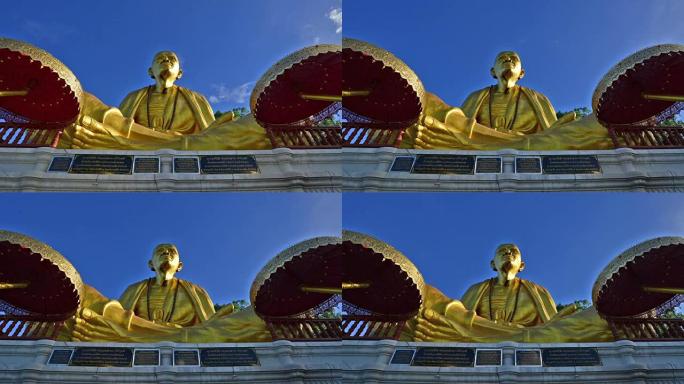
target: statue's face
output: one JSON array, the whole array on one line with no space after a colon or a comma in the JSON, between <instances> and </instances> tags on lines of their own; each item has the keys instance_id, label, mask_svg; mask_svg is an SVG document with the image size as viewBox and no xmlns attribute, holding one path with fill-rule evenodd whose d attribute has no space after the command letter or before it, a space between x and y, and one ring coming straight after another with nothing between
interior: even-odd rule
<instances>
[{"instance_id":1,"label":"statue's face","mask_svg":"<svg viewBox=\"0 0 684 384\"><path fill-rule=\"evenodd\" d=\"M513 51L505 51L498 54L495 60L493 68L492 68L494 76L499 79L505 78L508 79L512 78L519 79L523 73L521 61L519 55Z\"/></svg>"},{"instance_id":2,"label":"statue's face","mask_svg":"<svg viewBox=\"0 0 684 384\"><path fill-rule=\"evenodd\" d=\"M175 246L171 244L159 244L154 250L151 262L152 268L156 271L165 273L171 271L176 272L181 264L179 254Z\"/></svg>"},{"instance_id":3,"label":"statue's face","mask_svg":"<svg viewBox=\"0 0 684 384\"><path fill-rule=\"evenodd\" d=\"M181 72L179 60L176 54L171 51L163 51L156 54L153 60L150 70L151 74L154 78L171 79L177 79Z\"/></svg>"},{"instance_id":4,"label":"statue's face","mask_svg":"<svg viewBox=\"0 0 684 384\"><path fill-rule=\"evenodd\" d=\"M517 273L523 266L521 253L518 247L514 244L502 244L497 248L493 262L496 270L508 273L511 272Z\"/></svg>"}]
</instances>

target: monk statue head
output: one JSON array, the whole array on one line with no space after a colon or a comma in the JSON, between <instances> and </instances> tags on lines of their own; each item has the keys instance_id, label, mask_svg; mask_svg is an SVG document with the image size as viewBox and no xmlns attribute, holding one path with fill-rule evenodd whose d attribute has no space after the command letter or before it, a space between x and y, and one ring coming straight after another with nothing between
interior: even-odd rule
<instances>
[{"instance_id":1,"label":"monk statue head","mask_svg":"<svg viewBox=\"0 0 684 384\"><path fill-rule=\"evenodd\" d=\"M490 263L491 267L498 273L499 281L502 283L513 280L520 271L524 270L525 264L522 260L522 256L518 247L514 244L502 244L497 247L494 258Z\"/></svg>"},{"instance_id":2,"label":"monk statue head","mask_svg":"<svg viewBox=\"0 0 684 384\"><path fill-rule=\"evenodd\" d=\"M519 55L513 51L502 51L496 57L493 66L490 70L491 75L498 80L499 86L508 89L514 87L517 81L524 77L525 73Z\"/></svg>"},{"instance_id":3,"label":"monk statue head","mask_svg":"<svg viewBox=\"0 0 684 384\"><path fill-rule=\"evenodd\" d=\"M156 81L158 88L169 88L173 86L174 82L182 77L183 71L182 71L178 57L173 51L160 51L154 57L151 66L148 70L148 74Z\"/></svg>"},{"instance_id":4,"label":"monk statue head","mask_svg":"<svg viewBox=\"0 0 684 384\"><path fill-rule=\"evenodd\" d=\"M182 269L183 264L180 260L179 252L174 244L158 244L154 249L152 257L148 262L150 269L155 272L157 278L157 282L160 283L173 279L174 275Z\"/></svg>"}]
</instances>

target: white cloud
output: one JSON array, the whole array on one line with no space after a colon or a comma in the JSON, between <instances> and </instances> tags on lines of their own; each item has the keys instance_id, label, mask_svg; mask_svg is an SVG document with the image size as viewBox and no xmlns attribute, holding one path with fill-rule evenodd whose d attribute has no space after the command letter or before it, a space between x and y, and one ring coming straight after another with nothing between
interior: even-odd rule
<instances>
[{"instance_id":1,"label":"white cloud","mask_svg":"<svg viewBox=\"0 0 684 384\"><path fill-rule=\"evenodd\" d=\"M325 15L335 24L336 28L336 33L339 34L342 32L342 9L340 8L333 8Z\"/></svg>"},{"instance_id":2,"label":"white cloud","mask_svg":"<svg viewBox=\"0 0 684 384\"><path fill-rule=\"evenodd\" d=\"M208 97L211 103L233 103L244 104L247 100L255 83L254 80L234 87L229 87L224 84L212 84L211 87L216 91Z\"/></svg>"}]
</instances>

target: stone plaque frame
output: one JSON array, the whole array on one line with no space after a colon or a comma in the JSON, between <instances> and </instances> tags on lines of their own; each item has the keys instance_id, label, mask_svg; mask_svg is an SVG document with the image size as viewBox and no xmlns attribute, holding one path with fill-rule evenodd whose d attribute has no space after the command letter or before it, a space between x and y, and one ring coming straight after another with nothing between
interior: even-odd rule
<instances>
[{"instance_id":1,"label":"stone plaque frame","mask_svg":"<svg viewBox=\"0 0 684 384\"><path fill-rule=\"evenodd\" d=\"M475 359L474 366L477 367L491 367L502 366L503 362L503 351L502 349L490 348L476 348L475 355ZM478 364L478 358L480 354L480 352L498 352L499 363L497 364Z\"/></svg>"},{"instance_id":2,"label":"stone plaque frame","mask_svg":"<svg viewBox=\"0 0 684 384\"><path fill-rule=\"evenodd\" d=\"M469 347L418 347L412 359L411 366L444 367L456 367L463 368L474 367L475 359L475 348ZM468 360L467 364L461 364L454 360L458 360L462 357ZM433 355L431 360L427 357L423 356L424 354ZM455 356L460 354L463 356ZM437 357L434 356L436 353Z\"/></svg>"},{"instance_id":3,"label":"stone plaque frame","mask_svg":"<svg viewBox=\"0 0 684 384\"><path fill-rule=\"evenodd\" d=\"M84 367L96 367L105 368L112 367L127 368L133 366L133 348L128 347L94 346L79 346L74 349L69 362L69 366ZM101 355L104 355L108 358L106 359Z\"/></svg>"},{"instance_id":4,"label":"stone plaque frame","mask_svg":"<svg viewBox=\"0 0 684 384\"><path fill-rule=\"evenodd\" d=\"M390 360L389 364L396 365L411 365L417 349L410 349L406 348L404 349L396 349L393 354ZM406 357L409 357L410 353L410 357L406 363Z\"/></svg>"},{"instance_id":5,"label":"stone plaque frame","mask_svg":"<svg viewBox=\"0 0 684 384\"><path fill-rule=\"evenodd\" d=\"M173 167L173 173L176 174L200 174L200 165L199 156L174 156L172 161ZM178 171L177 168L177 160L190 160L190 159L194 160L197 171L192 172L184 171Z\"/></svg>"},{"instance_id":6,"label":"stone plaque frame","mask_svg":"<svg viewBox=\"0 0 684 384\"><path fill-rule=\"evenodd\" d=\"M133 174L133 155L103 153L101 154L74 154L68 173L71 174L109 175L120 175L124 176ZM108 163L104 166L102 162Z\"/></svg>"},{"instance_id":7,"label":"stone plaque frame","mask_svg":"<svg viewBox=\"0 0 684 384\"><path fill-rule=\"evenodd\" d=\"M410 173L412 172L416 157L414 156L396 156L391 164L389 172L406 172ZM410 162L410 164L407 163Z\"/></svg>"},{"instance_id":8,"label":"stone plaque frame","mask_svg":"<svg viewBox=\"0 0 684 384\"><path fill-rule=\"evenodd\" d=\"M517 366L538 367L542 367L543 363L541 349L516 349L515 352L515 365ZM519 352L523 352L525 353L532 352L536 352L538 356L539 360L539 364L519 364Z\"/></svg>"},{"instance_id":9,"label":"stone plaque frame","mask_svg":"<svg viewBox=\"0 0 684 384\"><path fill-rule=\"evenodd\" d=\"M476 155L452 154L418 154L414 162L411 174L424 174L447 175L475 175L475 169Z\"/></svg>"},{"instance_id":10,"label":"stone plaque frame","mask_svg":"<svg viewBox=\"0 0 684 384\"><path fill-rule=\"evenodd\" d=\"M555 348L542 348L542 358L544 367L578 367L603 366L603 363L596 348L580 347L557 347ZM584 354L583 361L578 364L577 355L572 356L572 352L580 352ZM559 354L564 355L561 361L557 360L555 355ZM591 355L592 363L587 360L587 354ZM576 359L573 361L569 360Z\"/></svg>"},{"instance_id":11,"label":"stone plaque frame","mask_svg":"<svg viewBox=\"0 0 684 384\"><path fill-rule=\"evenodd\" d=\"M136 348L135 350L134 348L133 359L133 365L134 367L143 366L160 366L161 364L161 353L159 349L154 349L142 348L140 349ZM156 352L157 354L157 363L155 364L136 364L136 363L138 352Z\"/></svg>"},{"instance_id":12,"label":"stone plaque frame","mask_svg":"<svg viewBox=\"0 0 684 384\"><path fill-rule=\"evenodd\" d=\"M48 360L47 365L69 365L72 356L75 349L66 349L60 348L58 349L53 349ZM68 353L68 357L65 362L62 357L65 357L65 353ZM60 356L55 356L57 352ZM54 360L56 359L60 359L56 362Z\"/></svg>"},{"instance_id":13,"label":"stone plaque frame","mask_svg":"<svg viewBox=\"0 0 684 384\"><path fill-rule=\"evenodd\" d=\"M519 174L543 174L542 160L542 156L518 156L514 158L514 173ZM519 158L521 160L527 160L536 159L538 164L539 170L538 172L520 172L518 168L518 162Z\"/></svg>"},{"instance_id":14,"label":"stone plaque frame","mask_svg":"<svg viewBox=\"0 0 684 384\"><path fill-rule=\"evenodd\" d=\"M173 352L172 356L172 360L173 366L188 367L200 367L200 358L199 349L174 349ZM195 364L177 364L176 357L176 353L179 352L194 352L196 357L197 362L196 366Z\"/></svg>"},{"instance_id":15,"label":"stone plaque frame","mask_svg":"<svg viewBox=\"0 0 684 384\"><path fill-rule=\"evenodd\" d=\"M503 158L499 156L476 156L474 173L477 174L499 174L503 173ZM491 160L497 160L498 162L498 171L493 172L487 171L478 171L478 165L480 164L480 160L490 161Z\"/></svg>"},{"instance_id":16,"label":"stone plaque frame","mask_svg":"<svg viewBox=\"0 0 684 384\"><path fill-rule=\"evenodd\" d=\"M159 174L161 171L161 161L159 157L143 156L134 156L133 163L133 174ZM156 171L154 172L143 171L139 171L138 168L139 160L146 161L152 160L156 160Z\"/></svg>"},{"instance_id":17,"label":"stone plaque frame","mask_svg":"<svg viewBox=\"0 0 684 384\"><path fill-rule=\"evenodd\" d=\"M542 170L544 175L597 175L603 173L600 163L596 155L577 155L545 155L541 156L542 160ZM565 160L566 163L571 165L565 168L554 163L554 159L560 159Z\"/></svg>"},{"instance_id":18,"label":"stone plaque frame","mask_svg":"<svg viewBox=\"0 0 684 384\"><path fill-rule=\"evenodd\" d=\"M55 172L68 173L71 168L71 165L73 161L74 156L53 156L53 157L48 168L47 172ZM60 167L57 170L58 164L63 165L55 162L66 162L64 161L68 160L68 164L66 168Z\"/></svg>"},{"instance_id":19,"label":"stone plaque frame","mask_svg":"<svg viewBox=\"0 0 684 384\"><path fill-rule=\"evenodd\" d=\"M199 158L200 173L204 175L230 175L243 174L247 175L252 174L260 174L261 172L257 161L255 155L201 155Z\"/></svg>"}]
</instances>

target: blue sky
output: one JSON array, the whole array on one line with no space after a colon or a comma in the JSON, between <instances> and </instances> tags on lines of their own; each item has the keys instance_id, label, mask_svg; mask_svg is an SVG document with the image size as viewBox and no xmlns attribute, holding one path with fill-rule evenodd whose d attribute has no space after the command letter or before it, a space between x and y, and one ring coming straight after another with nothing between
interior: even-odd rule
<instances>
[{"instance_id":1,"label":"blue sky","mask_svg":"<svg viewBox=\"0 0 684 384\"><path fill-rule=\"evenodd\" d=\"M214 109L226 110L238 106L246 106L254 83L270 66L291 52L316 43L341 43L341 0L200 0L191 2L178 0L160 1L111 0L107 1L42 1L14 1L2 5L3 22L0 26L0 36L23 40L45 49L62 61L76 74L86 90L94 94L108 104L117 106L127 93L152 83L146 72L154 54L161 50L174 50L179 54L185 74L178 84L200 92L211 98Z\"/></svg>"},{"instance_id":2,"label":"blue sky","mask_svg":"<svg viewBox=\"0 0 684 384\"><path fill-rule=\"evenodd\" d=\"M628 248L642 241L658 236L684 236L684 194L608 193L524 193L520 194L500 193L401 193L393 194L345 193L343 199L343 226L347 229L368 233L392 245L410 258L422 273L427 283L437 287L450 297L459 298L471 284L495 275L488 265L498 244L512 242L518 244L528 267L520 276L545 286L558 302L566 303L579 299L590 299L592 286L600 271L615 257Z\"/></svg>"},{"instance_id":3,"label":"blue sky","mask_svg":"<svg viewBox=\"0 0 684 384\"><path fill-rule=\"evenodd\" d=\"M172 194L138 193L128 194L73 194L69 193L39 194L14 193L0 195L3 209L0 225L1 229L23 233L47 243L64 255L78 270L85 282L95 287L108 297L118 298L128 284L153 276L147 265L154 246L163 242L176 243L185 266L178 276L205 287L215 302L224 303L236 299L248 299L250 286L258 271L276 254L299 241L318 236L337 236L341 231L340 195L292 193L275 194L263 193L234 194L194 193Z\"/></svg>"},{"instance_id":4,"label":"blue sky","mask_svg":"<svg viewBox=\"0 0 684 384\"><path fill-rule=\"evenodd\" d=\"M638 50L652 45L666 43L684 43L684 0L606 0L596 1L574 0L557 1L541 0L506 1L497 0L481 1L427 0L420 1L374 0L344 0L344 36L368 41L391 51L407 63L423 81L427 89L437 94L452 105L460 105L470 92L493 83L489 70L496 54L503 50L515 50L520 52L527 74L520 84L540 91L547 95L558 111L591 105L591 96L599 80L617 62Z\"/></svg>"}]
</instances>

